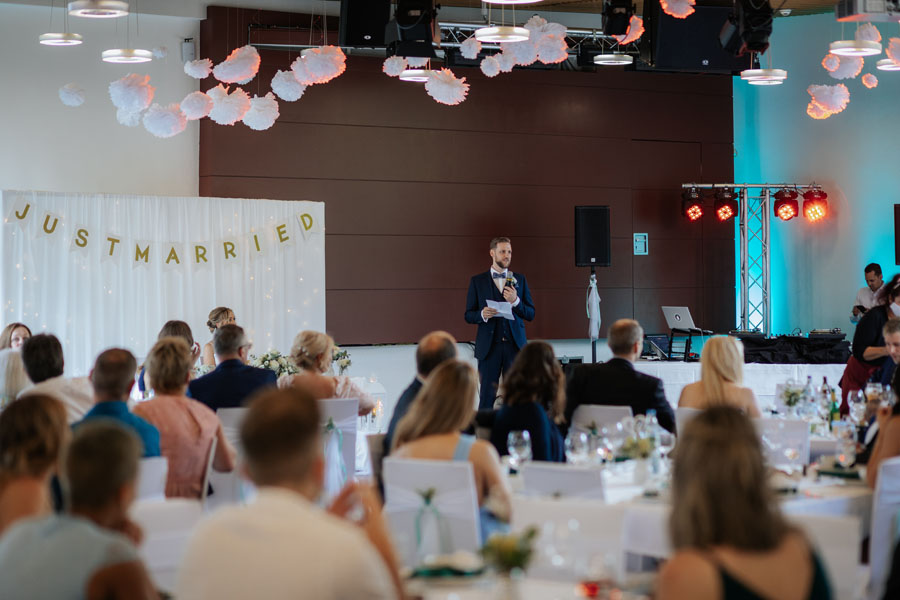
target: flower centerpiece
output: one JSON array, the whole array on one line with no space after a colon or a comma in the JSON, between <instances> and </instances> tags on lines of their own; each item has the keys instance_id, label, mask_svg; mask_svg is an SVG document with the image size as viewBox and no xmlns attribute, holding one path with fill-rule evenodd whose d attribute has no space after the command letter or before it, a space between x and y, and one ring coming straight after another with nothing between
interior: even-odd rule
<instances>
[{"instance_id":1,"label":"flower centerpiece","mask_svg":"<svg viewBox=\"0 0 900 600\"><path fill-rule=\"evenodd\" d=\"M508 576L511 572L517 569L525 571L533 555L534 547L534 541L538 532L537 527L529 527L520 534L495 534L490 537L481 549L480 553L486 564L502 575Z\"/></svg>"},{"instance_id":2,"label":"flower centerpiece","mask_svg":"<svg viewBox=\"0 0 900 600\"><path fill-rule=\"evenodd\" d=\"M271 349L259 356L251 355L249 363L252 366L269 369L275 372L277 377L284 375L290 375L298 373L299 369L295 366L291 360L276 350Z\"/></svg>"},{"instance_id":3,"label":"flower centerpiece","mask_svg":"<svg viewBox=\"0 0 900 600\"><path fill-rule=\"evenodd\" d=\"M343 375L347 369L351 366L352 362L348 351L336 346L335 345L333 357L333 363L337 366L339 375Z\"/></svg>"},{"instance_id":4,"label":"flower centerpiece","mask_svg":"<svg viewBox=\"0 0 900 600\"><path fill-rule=\"evenodd\" d=\"M797 407L804 398L804 388L787 384L782 389L782 400L785 406L786 407L795 411Z\"/></svg>"},{"instance_id":5,"label":"flower centerpiece","mask_svg":"<svg viewBox=\"0 0 900 600\"><path fill-rule=\"evenodd\" d=\"M629 436L624 442L620 451L620 457L628 459L646 459L651 457L655 449L655 439L648 437L637 437Z\"/></svg>"}]
</instances>

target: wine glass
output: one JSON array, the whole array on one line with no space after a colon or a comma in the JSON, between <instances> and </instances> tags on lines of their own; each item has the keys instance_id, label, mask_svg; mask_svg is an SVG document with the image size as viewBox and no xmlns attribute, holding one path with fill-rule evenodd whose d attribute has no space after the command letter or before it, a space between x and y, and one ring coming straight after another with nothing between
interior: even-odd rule
<instances>
[{"instance_id":1,"label":"wine glass","mask_svg":"<svg viewBox=\"0 0 900 600\"><path fill-rule=\"evenodd\" d=\"M850 406L850 414L852 422L856 425L861 425L865 415L866 407L866 396L864 390L851 390L848 395L848 402Z\"/></svg>"},{"instance_id":2,"label":"wine glass","mask_svg":"<svg viewBox=\"0 0 900 600\"><path fill-rule=\"evenodd\" d=\"M507 438L507 445L510 458L510 464L511 468L518 470L519 466L532 458L532 451L530 433L526 430L522 431L510 431Z\"/></svg>"},{"instance_id":3,"label":"wine glass","mask_svg":"<svg viewBox=\"0 0 900 600\"><path fill-rule=\"evenodd\" d=\"M590 441L586 433L571 429L565 440L565 452L567 462L574 465L581 465L588 461L590 450Z\"/></svg>"}]
</instances>

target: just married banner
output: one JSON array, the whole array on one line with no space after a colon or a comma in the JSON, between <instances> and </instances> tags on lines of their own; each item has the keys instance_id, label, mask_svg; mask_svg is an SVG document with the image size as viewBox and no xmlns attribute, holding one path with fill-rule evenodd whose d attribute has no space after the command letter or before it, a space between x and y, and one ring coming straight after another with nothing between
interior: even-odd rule
<instances>
[{"instance_id":1,"label":"just married banner","mask_svg":"<svg viewBox=\"0 0 900 600\"><path fill-rule=\"evenodd\" d=\"M113 345L130 347L138 357L145 355L160 326L169 318L188 321L198 342L208 341L209 333L204 326L209 311L217 305L234 308L239 324L249 331L259 352L271 348L288 351L293 335L302 328L325 330L324 206L321 202L222 198L141 196L18 191L2 191L0 246L4 268L0 282L3 322L22 321L34 331L45 330L55 332L65 344L67 372L86 372L97 349Z\"/></svg>"}]
</instances>

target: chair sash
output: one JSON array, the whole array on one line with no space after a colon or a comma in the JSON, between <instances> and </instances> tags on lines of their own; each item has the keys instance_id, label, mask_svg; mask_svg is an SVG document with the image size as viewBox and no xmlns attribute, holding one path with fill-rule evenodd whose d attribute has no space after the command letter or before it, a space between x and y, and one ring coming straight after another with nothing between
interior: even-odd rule
<instances>
[{"instance_id":1,"label":"chair sash","mask_svg":"<svg viewBox=\"0 0 900 600\"><path fill-rule=\"evenodd\" d=\"M429 555L448 554L455 550L448 518L468 519L472 517L470 501L470 490L462 489L438 491L433 488L422 490L415 490L388 484L385 488L385 497L389 500L384 509L387 514L406 513L415 512L414 528L416 556L422 558Z\"/></svg>"},{"instance_id":2,"label":"chair sash","mask_svg":"<svg viewBox=\"0 0 900 600\"><path fill-rule=\"evenodd\" d=\"M334 418L329 417L323 428L324 448L324 453L326 468L324 486L324 493L328 499L338 494L348 479L348 467L345 461L343 451L345 432L348 436L351 432L355 432L358 418L354 415L343 420L335 422Z\"/></svg>"}]
</instances>

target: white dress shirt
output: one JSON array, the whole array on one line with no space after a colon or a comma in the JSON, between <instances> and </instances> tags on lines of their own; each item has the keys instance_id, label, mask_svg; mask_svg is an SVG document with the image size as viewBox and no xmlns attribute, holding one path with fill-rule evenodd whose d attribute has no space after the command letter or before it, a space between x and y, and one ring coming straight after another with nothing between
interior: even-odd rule
<instances>
[{"instance_id":1,"label":"white dress shirt","mask_svg":"<svg viewBox=\"0 0 900 600\"><path fill-rule=\"evenodd\" d=\"M87 377L68 378L63 376L57 376L26 388L19 393L18 398L39 394L51 396L59 400L66 409L68 425L81 420L84 416L94 405L93 389L92 384Z\"/></svg>"},{"instance_id":2,"label":"white dress shirt","mask_svg":"<svg viewBox=\"0 0 900 600\"><path fill-rule=\"evenodd\" d=\"M501 271L498 271L492 266L490 270L493 282L500 292L502 293L506 285L506 277L508 272L507 268ZM517 296L516 300L511 304L512 308L517 307L521 300L522 299ZM499 273L503 274L504 278L494 278L493 275L495 273ZM483 312L482 311L482 317L485 322L488 320L483 316Z\"/></svg>"},{"instance_id":3,"label":"white dress shirt","mask_svg":"<svg viewBox=\"0 0 900 600\"><path fill-rule=\"evenodd\" d=\"M858 292L853 307L860 305L867 309L870 309L876 305L876 292L874 292L867 286L863 286ZM854 316L851 309L850 321L854 323L858 323L862 315Z\"/></svg>"},{"instance_id":4,"label":"white dress shirt","mask_svg":"<svg viewBox=\"0 0 900 600\"><path fill-rule=\"evenodd\" d=\"M293 600L304 598L319 600L342 600L396 598L396 593L384 562L359 528L325 512L295 492L284 489L265 487L260 489L256 500L250 505L224 507L199 524L190 540L177 577L175 597L181 600L244 600L254 598L270 600Z\"/></svg>"}]
</instances>

